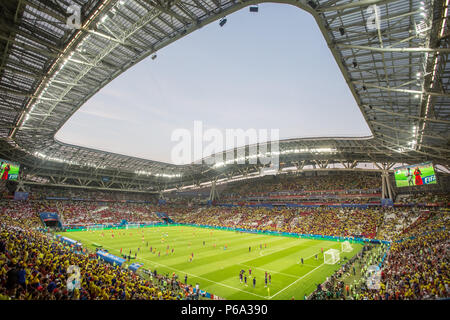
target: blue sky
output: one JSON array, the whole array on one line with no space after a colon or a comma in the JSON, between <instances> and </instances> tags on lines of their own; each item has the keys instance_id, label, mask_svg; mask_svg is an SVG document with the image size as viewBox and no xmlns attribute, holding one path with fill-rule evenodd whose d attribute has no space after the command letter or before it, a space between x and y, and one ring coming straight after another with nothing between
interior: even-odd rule
<instances>
[{"instance_id":1,"label":"blue sky","mask_svg":"<svg viewBox=\"0 0 450 320\"><path fill-rule=\"evenodd\" d=\"M319 29L311 16L297 8L278 4L259 4L259 13L250 13L247 8L227 17L227 22L223 28L215 22L175 42L158 52L155 60L148 58L128 70L102 89L73 115L57 134L55 138L64 142L164 162L171 162L171 150L177 143L171 141L171 133L178 128L193 129L194 121L202 121L205 128L230 129L279 129L280 138L327 136L369 136L370 131Z\"/></svg>"}]
</instances>

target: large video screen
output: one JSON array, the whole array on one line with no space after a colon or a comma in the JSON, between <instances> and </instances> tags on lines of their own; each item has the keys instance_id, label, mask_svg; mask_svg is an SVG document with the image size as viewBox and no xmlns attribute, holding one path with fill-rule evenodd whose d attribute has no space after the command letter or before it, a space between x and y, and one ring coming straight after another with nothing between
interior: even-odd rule
<instances>
[{"instance_id":1,"label":"large video screen","mask_svg":"<svg viewBox=\"0 0 450 320\"><path fill-rule=\"evenodd\" d=\"M17 180L19 174L20 164L6 160L2 159L0 159L0 165L1 163L0 170L0 179L3 180Z\"/></svg>"},{"instance_id":2,"label":"large video screen","mask_svg":"<svg viewBox=\"0 0 450 320\"><path fill-rule=\"evenodd\" d=\"M419 164L406 166L395 168L395 179L397 187L408 187L421 185L436 184L436 177L433 165L431 162L427 162Z\"/></svg>"}]
</instances>

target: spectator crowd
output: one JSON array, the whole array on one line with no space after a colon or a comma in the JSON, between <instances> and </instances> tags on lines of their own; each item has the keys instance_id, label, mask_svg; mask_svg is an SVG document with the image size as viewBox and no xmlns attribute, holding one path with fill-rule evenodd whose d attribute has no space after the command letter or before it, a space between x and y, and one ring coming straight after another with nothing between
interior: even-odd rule
<instances>
[{"instance_id":1,"label":"spectator crowd","mask_svg":"<svg viewBox=\"0 0 450 320\"><path fill-rule=\"evenodd\" d=\"M101 192L71 191L60 189L50 189L47 194L37 187L28 201L0 200L0 299L93 300L163 299L172 300L193 298L188 286L178 281L176 275L169 276L150 272L148 277L143 277L131 271L104 263L93 254L84 250L78 251L55 240L51 233L45 231L39 217L39 212L57 212L65 227L118 224L125 220L129 223L147 224L164 222L158 212L162 212L175 222L179 223L315 235L346 237L357 237L390 241L390 245L365 245L362 251L347 261L343 261L338 271L317 287L308 299L352 299L356 300L431 299L449 298L449 278L448 259L450 219L446 207L449 199L448 195L421 193L415 197L403 196L398 204L432 202L440 204L436 207L400 206L388 208L370 206L366 208L321 206L317 207L271 206L212 206L198 205L201 201L189 201L187 197L180 200L175 198L167 204L157 205L157 200L141 194L126 194ZM257 181L232 183L224 187L221 194L230 201L254 197L305 196L307 200L318 200L326 203L335 201L365 203L379 191L381 179L376 174L353 174L306 177L287 176L283 177L265 177ZM80 266L80 287L72 289L68 284L70 265ZM380 265L380 288L376 290L369 288L367 281L373 274L369 267L373 265ZM64 197L68 200L49 200L49 196ZM124 202L132 197L135 202Z\"/></svg>"}]
</instances>

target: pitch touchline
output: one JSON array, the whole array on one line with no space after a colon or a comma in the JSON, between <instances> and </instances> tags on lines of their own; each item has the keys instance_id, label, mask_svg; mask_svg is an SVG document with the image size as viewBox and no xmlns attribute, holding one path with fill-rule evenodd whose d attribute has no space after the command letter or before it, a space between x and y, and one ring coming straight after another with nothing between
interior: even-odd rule
<instances>
[{"instance_id":1,"label":"pitch touchline","mask_svg":"<svg viewBox=\"0 0 450 320\"><path fill-rule=\"evenodd\" d=\"M162 266L175 271L178 272L187 274L190 276L196 277L203 280L220 285L224 287L225 287L236 290L256 296L265 299L271 299L294 284L302 279L323 265L325 264L323 263L315 268L292 283L286 287L282 289L273 295L268 297L266 296L261 296L261 295L244 290L218 282L209 279L193 274L180 270L174 268L148 259L143 258L139 258L141 259L157 265ZM119 252L120 251L116 249L111 247L106 247L108 248L115 251ZM305 259L308 259L312 257L316 255L314 254L310 256ZM250 259L242 262L246 262L252 260L254 259ZM277 252L282 250L284 249L282 249L274 251ZM293 277L292 275L289 276Z\"/></svg>"},{"instance_id":2,"label":"pitch touchline","mask_svg":"<svg viewBox=\"0 0 450 320\"><path fill-rule=\"evenodd\" d=\"M184 273L190 276L196 277L222 286L232 289L257 296L261 298L268 299L269 297L262 296L254 293L237 288L218 282L209 279L193 274L188 273L184 271L176 269L172 267L150 260L143 258L139 259L144 260L160 266L162 266L180 273ZM105 247L117 252L118 250L115 249L111 247Z\"/></svg>"}]
</instances>

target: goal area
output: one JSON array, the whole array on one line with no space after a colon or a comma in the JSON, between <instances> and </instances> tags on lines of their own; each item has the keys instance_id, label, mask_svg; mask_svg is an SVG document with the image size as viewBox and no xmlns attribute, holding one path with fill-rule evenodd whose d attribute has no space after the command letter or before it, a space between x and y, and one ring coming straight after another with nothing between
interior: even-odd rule
<instances>
[{"instance_id":1,"label":"goal area","mask_svg":"<svg viewBox=\"0 0 450 320\"><path fill-rule=\"evenodd\" d=\"M340 254L339 250L334 249L330 249L325 252L324 253L324 263L327 264L332 265L337 263L340 259Z\"/></svg>"}]
</instances>

